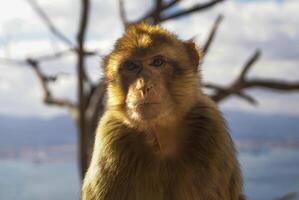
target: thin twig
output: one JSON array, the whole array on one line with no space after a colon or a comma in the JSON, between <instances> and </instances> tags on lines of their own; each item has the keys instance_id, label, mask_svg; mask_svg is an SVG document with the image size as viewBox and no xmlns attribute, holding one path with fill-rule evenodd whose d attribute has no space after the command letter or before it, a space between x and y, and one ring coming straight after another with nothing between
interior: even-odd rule
<instances>
[{"instance_id":1,"label":"thin twig","mask_svg":"<svg viewBox=\"0 0 299 200\"><path fill-rule=\"evenodd\" d=\"M106 82L102 79L101 79L94 89L90 92L88 100L88 104L86 108L86 115L87 129L89 140L89 146L88 144L89 150L88 150L91 154L93 147L93 140L95 137L95 131L98 123L99 117L103 114L105 106L105 101L104 99L106 91Z\"/></svg>"},{"instance_id":2,"label":"thin twig","mask_svg":"<svg viewBox=\"0 0 299 200\"><path fill-rule=\"evenodd\" d=\"M118 3L119 1L119 10L120 16L123 26L123 27L127 27L128 23L129 25L126 15L125 8L123 0L119 0Z\"/></svg>"},{"instance_id":3,"label":"thin twig","mask_svg":"<svg viewBox=\"0 0 299 200\"><path fill-rule=\"evenodd\" d=\"M68 46L72 48L76 48L75 47L74 43L70 40L57 28L44 11L38 4L36 1L37 0L27 0L29 4L32 8L38 15L49 29L52 34L54 35L64 43Z\"/></svg>"},{"instance_id":4,"label":"thin twig","mask_svg":"<svg viewBox=\"0 0 299 200\"><path fill-rule=\"evenodd\" d=\"M282 80L268 79L252 79L245 82L243 88L256 88L256 87L268 89L276 90L284 92L299 90L299 81L295 82L291 82Z\"/></svg>"},{"instance_id":5,"label":"thin twig","mask_svg":"<svg viewBox=\"0 0 299 200\"><path fill-rule=\"evenodd\" d=\"M14 59L8 58L0 57L0 63L6 64L21 65L27 65L26 61L18 59Z\"/></svg>"},{"instance_id":6,"label":"thin twig","mask_svg":"<svg viewBox=\"0 0 299 200\"><path fill-rule=\"evenodd\" d=\"M223 19L223 15L219 15L216 20L212 28L208 37L208 38L203 46L202 50L203 56L203 57L207 54L212 43L214 39L217 32L218 28L220 24Z\"/></svg>"},{"instance_id":7,"label":"thin twig","mask_svg":"<svg viewBox=\"0 0 299 200\"><path fill-rule=\"evenodd\" d=\"M257 105L258 103L256 99L242 91L239 91L235 93L239 98L242 98L249 103L253 105Z\"/></svg>"},{"instance_id":8,"label":"thin twig","mask_svg":"<svg viewBox=\"0 0 299 200\"><path fill-rule=\"evenodd\" d=\"M162 0L155 0L155 10L153 14L153 23L156 24L159 22L160 22L160 17L162 9Z\"/></svg>"},{"instance_id":9,"label":"thin twig","mask_svg":"<svg viewBox=\"0 0 299 200\"><path fill-rule=\"evenodd\" d=\"M210 2L197 4L193 6L190 8L178 11L175 12L165 16L161 16L161 18L159 22L163 22L172 19L174 19L188 15L193 13L196 12L202 11L212 7L217 4L222 2L226 0L211 0Z\"/></svg>"},{"instance_id":10,"label":"thin twig","mask_svg":"<svg viewBox=\"0 0 299 200\"><path fill-rule=\"evenodd\" d=\"M73 51L73 49L67 49L65 50L61 50L63 51L56 52L52 54L44 55L35 57L34 59L39 61L40 62L46 61L50 61L54 60L59 59L72 53Z\"/></svg>"},{"instance_id":11,"label":"thin twig","mask_svg":"<svg viewBox=\"0 0 299 200\"><path fill-rule=\"evenodd\" d=\"M40 63L50 61L59 59L69 55L74 52L77 53L77 51L73 49L67 49L65 50L61 50L63 51L56 52L52 54L48 54L37 56L33 58L32 58ZM2 62L15 63L15 65L18 61L21 64L27 64L23 62L25 61L23 60L12 59L8 58L0 57L0 61ZM100 54L96 50L94 51L85 51L85 56L100 56Z\"/></svg>"},{"instance_id":12,"label":"thin twig","mask_svg":"<svg viewBox=\"0 0 299 200\"><path fill-rule=\"evenodd\" d=\"M169 1L169 2L165 4L166 3L163 4L161 9L164 10L165 10L174 6L178 4L181 0L171 0L173 1Z\"/></svg>"},{"instance_id":13,"label":"thin twig","mask_svg":"<svg viewBox=\"0 0 299 200\"><path fill-rule=\"evenodd\" d=\"M165 12L174 7L182 0L174 0L167 2L169 3L158 0L156 0L155 6L145 14L145 15L135 22L136 23L143 21L144 21L151 24L158 24L166 21L171 19L175 19L181 17L186 16L193 13L203 11L212 7L221 2L226 1L224 0L212 0L209 2L196 4L189 8L170 13L170 14Z\"/></svg>"},{"instance_id":14,"label":"thin twig","mask_svg":"<svg viewBox=\"0 0 299 200\"><path fill-rule=\"evenodd\" d=\"M50 80L49 77L45 76L40 69L39 65L35 61L28 59L27 61L28 63L29 64L36 74L42 86L44 93L44 101L46 104L58 106L67 107L73 109L77 108L76 107L76 105L69 100L67 99L57 99L53 98L48 86L47 82Z\"/></svg>"},{"instance_id":15,"label":"thin twig","mask_svg":"<svg viewBox=\"0 0 299 200\"><path fill-rule=\"evenodd\" d=\"M241 72L239 76L240 81L241 80L243 80L247 77L245 77L248 72L257 60L260 58L261 54L260 50L256 50L255 52L245 64L242 71Z\"/></svg>"}]
</instances>

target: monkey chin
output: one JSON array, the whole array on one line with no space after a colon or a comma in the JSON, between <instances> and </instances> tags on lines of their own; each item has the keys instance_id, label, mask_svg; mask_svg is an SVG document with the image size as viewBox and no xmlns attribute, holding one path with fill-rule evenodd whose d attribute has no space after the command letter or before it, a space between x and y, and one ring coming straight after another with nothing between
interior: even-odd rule
<instances>
[{"instance_id":1,"label":"monkey chin","mask_svg":"<svg viewBox=\"0 0 299 200\"><path fill-rule=\"evenodd\" d=\"M131 119L136 122L153 122L160 119L170 113L170 110L165 108L162 103L140 103L142 104L129 105L128 108L128 114L130 118Z\"/></svg>"}]
</instances>

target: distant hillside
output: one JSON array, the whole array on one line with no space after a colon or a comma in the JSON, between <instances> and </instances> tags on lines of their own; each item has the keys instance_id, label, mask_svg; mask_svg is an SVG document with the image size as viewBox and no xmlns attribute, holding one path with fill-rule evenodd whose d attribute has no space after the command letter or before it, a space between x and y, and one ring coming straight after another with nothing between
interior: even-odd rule
<instances>
[{"instance_id":1,"label":"distant hillside","mask_svg":"<svg viewBox=\"0 0 299 200\"><path fill-rule=\"evenodd\" d=\"M76 131L73 123L68 116L62 116L47 120L46 119L30 118L22 118L7 116L0 115L0 149L7 148L16 148L24 146L36 146L34 147L44 146L74 143L76 142Z\"/></svg>"},{"instance_id":2,"label":"distant hillside","mask_svg":"<svg viewBox=\"0 0 299 200\"><path fill-rule=\"evenodd\" d=\"M60 116L49 120L34 118L22 118L0 115L0 150L4 148L16 148L26 146L35 146L33 147L75 143L76 141L76 131L73 123L68 116ZM260 140L265 139L269 140L292 139L299 139L299 116L275 115L263 115L226 111L224 114L234 139L251 139Z\"/></svg>"},{"instance_id":3,"label":"distant hillside","mask_svg":"<svg viewBox=\"0 0 299 200\"><path fill-rule=\"evenodd\" d=\"M292 139L299 139L299 113L297 116L281 115L277 114L273 115L265 115L248 113L227 111L223 113L227 122L233 137L233 138L238 139L262 139L271 140Z\"/></svg>"}]
</instances>

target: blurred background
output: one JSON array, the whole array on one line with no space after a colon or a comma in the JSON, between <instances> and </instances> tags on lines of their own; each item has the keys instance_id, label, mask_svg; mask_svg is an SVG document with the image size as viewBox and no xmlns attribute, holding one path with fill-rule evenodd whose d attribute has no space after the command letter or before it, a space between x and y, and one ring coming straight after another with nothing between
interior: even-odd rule
<instances>
[{"instance_id":1,"label":"blurred background","mask_svg":"<svg viewBox=\"0 0 299 200\"><path fill-rule=\"evenodd\" d=\"M0 199L21 200L68 200L79 199L80 191L80 181L88 165L91 152L96 124L104 109L105 84L101 79L101 58L111 50L114 42L122 33L126 25L133 22L144 21L153 24L160 24L185 40L193 38L203 50L204 56L201 68L205 92L217 102L226 119L239 153L238 155L244 176L244 187L246 195L252 200L299 199L299 119L299 0L148 0L144 1L132 0L11 0L0 2L0 178Z\"/></svg>"}]
</instances>

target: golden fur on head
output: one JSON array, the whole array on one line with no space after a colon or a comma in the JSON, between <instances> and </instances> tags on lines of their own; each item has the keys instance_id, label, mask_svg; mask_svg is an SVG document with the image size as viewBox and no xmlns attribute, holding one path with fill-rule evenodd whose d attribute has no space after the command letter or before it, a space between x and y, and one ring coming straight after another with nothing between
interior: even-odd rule
<instances>
[{"instance_id":1,"label":"golden fur on head","mask_svg":"<svg viewBox=\"0 0 299 200\"><path fill-rule=\"evenodd\" d=\"M186 64L196 65L193 67L197 68L201 57L201 52L192 41L188 41L184 42L178 39L177 36L164 29L160 26L156 25L149 25L145 23L140 23L138 24L132 24L127 27L125 32L121 38L117 40L113 50L109 56L104 59L104 69L106 78L111 79L115 78L113 73L116 73L120 61L126 57L142 54L151 53L155 52L161 48L166 51L170 55L177 58L178 60L181 59L186 62ZM190 60L195 61L196 59L196 63L190 62ZM189 55L185 55L186 50ZM189 61L185 59L189 57ZM175 49L172 48L175 47Z\"/></svg>"}]
</instances>

